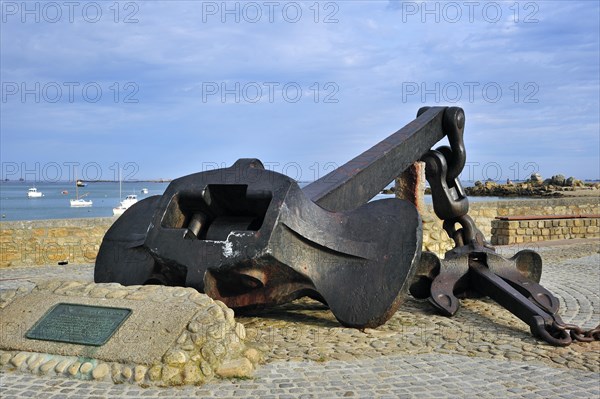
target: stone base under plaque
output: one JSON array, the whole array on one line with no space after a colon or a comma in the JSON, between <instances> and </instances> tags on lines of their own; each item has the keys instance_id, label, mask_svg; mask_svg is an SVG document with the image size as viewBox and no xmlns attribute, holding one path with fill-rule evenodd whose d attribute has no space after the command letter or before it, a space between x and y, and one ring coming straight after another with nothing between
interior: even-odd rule
<instances>
[{"instance_id":1,"label":"stone base under plaque","mask_svg":"<svg viewBox=\"0 0 600 399\"><path fill-rule=\"evenodd\" d=\"M233 311L220 302L190 288L157 286L124 286L117 284L100 284L72 281L50 281L38 285L31 290L5 291L0 299L0 364L3 368L42 374L55 374L84 379L111 380L116 383L131 382L147 385L167 385L200 384L214 377L250 377L261 356L260 352L245 342L245 327L235 321ZM60 303L110 308L131 309L130 314L103 345L96 346L40 339L30 339L25 336L54 306ZM53 331L48 331L47 337L62 336ZM58 324L61 329L69 329L68 323L61 321L65 326Z\"/></svg>"}]
</instances>

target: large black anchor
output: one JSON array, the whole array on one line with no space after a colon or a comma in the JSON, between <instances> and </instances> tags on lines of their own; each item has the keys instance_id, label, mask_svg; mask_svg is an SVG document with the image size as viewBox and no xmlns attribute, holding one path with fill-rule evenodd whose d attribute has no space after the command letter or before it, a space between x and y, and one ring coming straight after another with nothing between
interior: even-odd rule
<instances>
[{"instance_id":1,"label":"large black anchor","mask_svg":"<svg viewBox=\"0 0 600 399\"><path fill-rule=\"evenodd\" d=\"M428 299L442 315L452 316L458 311L460 303L458 298L488 296L529 325L532 334L553 345L566 346L574 340L589 341L600 339L600 326L586 332L577 326L564 323L558 315L559 301L554 295L539 284L542 272L542 260L539 254L531 250L523 250L508 259L497 254L467 214L469 207L468 200L458 177L465 164L466 154L463 142L464 114L460 108L449 108L444 116L450 119L444 124L450 145L428 151L422 158L426 165L426 176L431 188L434 210L437 216L444 221L443 227L455 243L455 248L447 252L442 260L430 252L423 252L415 277L410 286L410 292L415 298ZM425 112L428 108L422 108L419 113Z\"/></svg>"},{"instance_id":2,"label":"large black anchor","mask_svg":"<svg viewBox=\"0 0 600 399\"><path fill-rule=\"evenodd\" d=\"M370 149L318 180L301 189L290 177L267 170L257 159L239 159L232 167L197 173L174 180L162 196L149 197L128 209L106 233L97 256L94 277L96 282L117 282L125 285L146 284L178 285L192 287L236 309L278 305L306 295L326 304L344 326L361 328L382 325L393 315L405 298L409 289L417 297L428 297L444 314L453 315L458 308L458 297L475 294L489 295L530 324L534 333L549 341L566 342L564 330L572 329L557 317L558 302L554 296L538 284L541 273L541 258L533 251L523 251L510 259L501 258L485 241L468 214L468 202L458 179L466 158L463 142L464 114L461 108L434 107L421 109L416 119ZM421 254L422 234L420 217L413 203L398 199L369 201L407 168L422 157L426 162L427 175L433 192L434 208L457 247L442 260L430 253ZM446 135L451 146L427 151ZM556 333L557 325L564 333Z\"/></svg>"},{"instance_id":3,"label":"large black anchor","mask_svg":"<svg viewBox=\"0 0 600 399\"><path fill-rule=\"evenodd\" d=\"M125 285L142 284L178 285L192 287L235 308L270 306L309 296L327 304L335 316L343 325L360 328L377 326L388 320L404 300L421 254L422 236L420 216L412 203L394 198L368 202L444 136L443 122L446 107L436 107L428 110L406 126L357 157L302 189L290 177L264 169L259 160L242 158L229 168L207 171L183 177L173 181L162 196L149 197L128 209L106 233L96 260L95 282L118 282Z\"/></svg>"}]
</instances>

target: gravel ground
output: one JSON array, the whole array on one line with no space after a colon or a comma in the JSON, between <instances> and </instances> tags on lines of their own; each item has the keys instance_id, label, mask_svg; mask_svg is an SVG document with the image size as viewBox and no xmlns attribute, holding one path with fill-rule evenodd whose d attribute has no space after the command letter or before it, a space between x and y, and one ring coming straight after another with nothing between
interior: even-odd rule
<instances>
[{"instance_id":1,"label":"gravel ground","mask_svg":"<svg viewBox=\"0 0 600 399\"><path fill-rule=\"evenodd\" d=\"M483 397L600 397L600 343L575 343L565 348L552 347L531 337L529 327L490 299L463 299L461 308L453 318L442 317L426 302L408 299L388 323L374 330L360 331L341 327L328 309L319 303L305 299L253 315L236 315L237 321L245 325L248 339L258 344L266 353L266 364L259 367L253 379L219 381L199 387L163 389L45 377L7 372L0 374L0 386L3 398L31 396L66 397L271 397L275 398L296 397ZM591 328L600 323L600 240L572 240L535 245L544 260L544 271L541 283L560 299L562 319ZM38 281L56 278L91 281L93 277L93 265L76 266L12 268L0 271L0 290L32 286ZM510 256L522 247L499 247L501 254Z\"/></svg>"}]
</instances>

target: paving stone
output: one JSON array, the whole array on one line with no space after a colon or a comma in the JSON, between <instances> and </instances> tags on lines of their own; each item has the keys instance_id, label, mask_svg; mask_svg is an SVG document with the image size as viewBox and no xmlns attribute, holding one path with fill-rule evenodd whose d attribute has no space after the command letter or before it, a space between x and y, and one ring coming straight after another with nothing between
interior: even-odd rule
<instances>
[{"instance_id":1,"label":"paving stone","mask_svg":"<svg viewBox=\"0 0 600 399\"><path fill-rule=\"evenodd\" d=\"M314 302L298 302L265 312L259 317L236 317L236 321L244 325L249 337L255 334L257 344L267 344L266 364L259 364L252 379L215 380L203 386L180 388L148 388L127 384L115 385L111 382L70 380L60 376L42 376L4 370L0 375L0 390L3 398L37 397L56 398L125 397L129 398L196 397L274 398L297 397L308 399L321 397L380 398L421 398L470 397L493 398L600 397L599 375L600 361L600 345L575 344L567 348L555 348L539 342L530 336L527 326L488 299L463 300L463 306L454 319L447 319L436 315L426 303L407 301L389 323L375 330L382 333L375 336L340 327L327 309ZM583 247L579 245L539 249L544 261L542 284L559 297L564 321L582 324L588 328L596 325L600 318L600 272L598 268L600 257L597 243ZM0 290L31 285L28 280L57 278L92 280L93 266L69 266L69 268L46 267L3 269ZM290 356L296 356L303 361L287 361ZM334 360L341 355L347 355L341 360Z\"/></svg>"}]
</instances>

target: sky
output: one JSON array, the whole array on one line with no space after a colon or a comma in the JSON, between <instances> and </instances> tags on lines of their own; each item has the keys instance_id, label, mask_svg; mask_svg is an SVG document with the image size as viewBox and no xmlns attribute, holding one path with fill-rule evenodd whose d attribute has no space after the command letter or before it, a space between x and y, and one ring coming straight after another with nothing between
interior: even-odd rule
<instances>
[{"instance_id":1,"label":"sky","mask_svg":"<svg viewBox=\"0 0 600 399\"><path fill-rule=\"evenodd\" d=\"M585 179L600 178L600 2L596 1L319 1L59 1L1 1L0 33L0 153L3 178L43 181L117 179L120 169L125 180L171 178L230 165L239 158L259 158L270 169L303 181L312 181L364 151L411 121L423 105L463 107L466 115L465 138L467 162L462 181L524 179L535 171L546 177L557 174Z\"/></svg>"}]
</instances>

